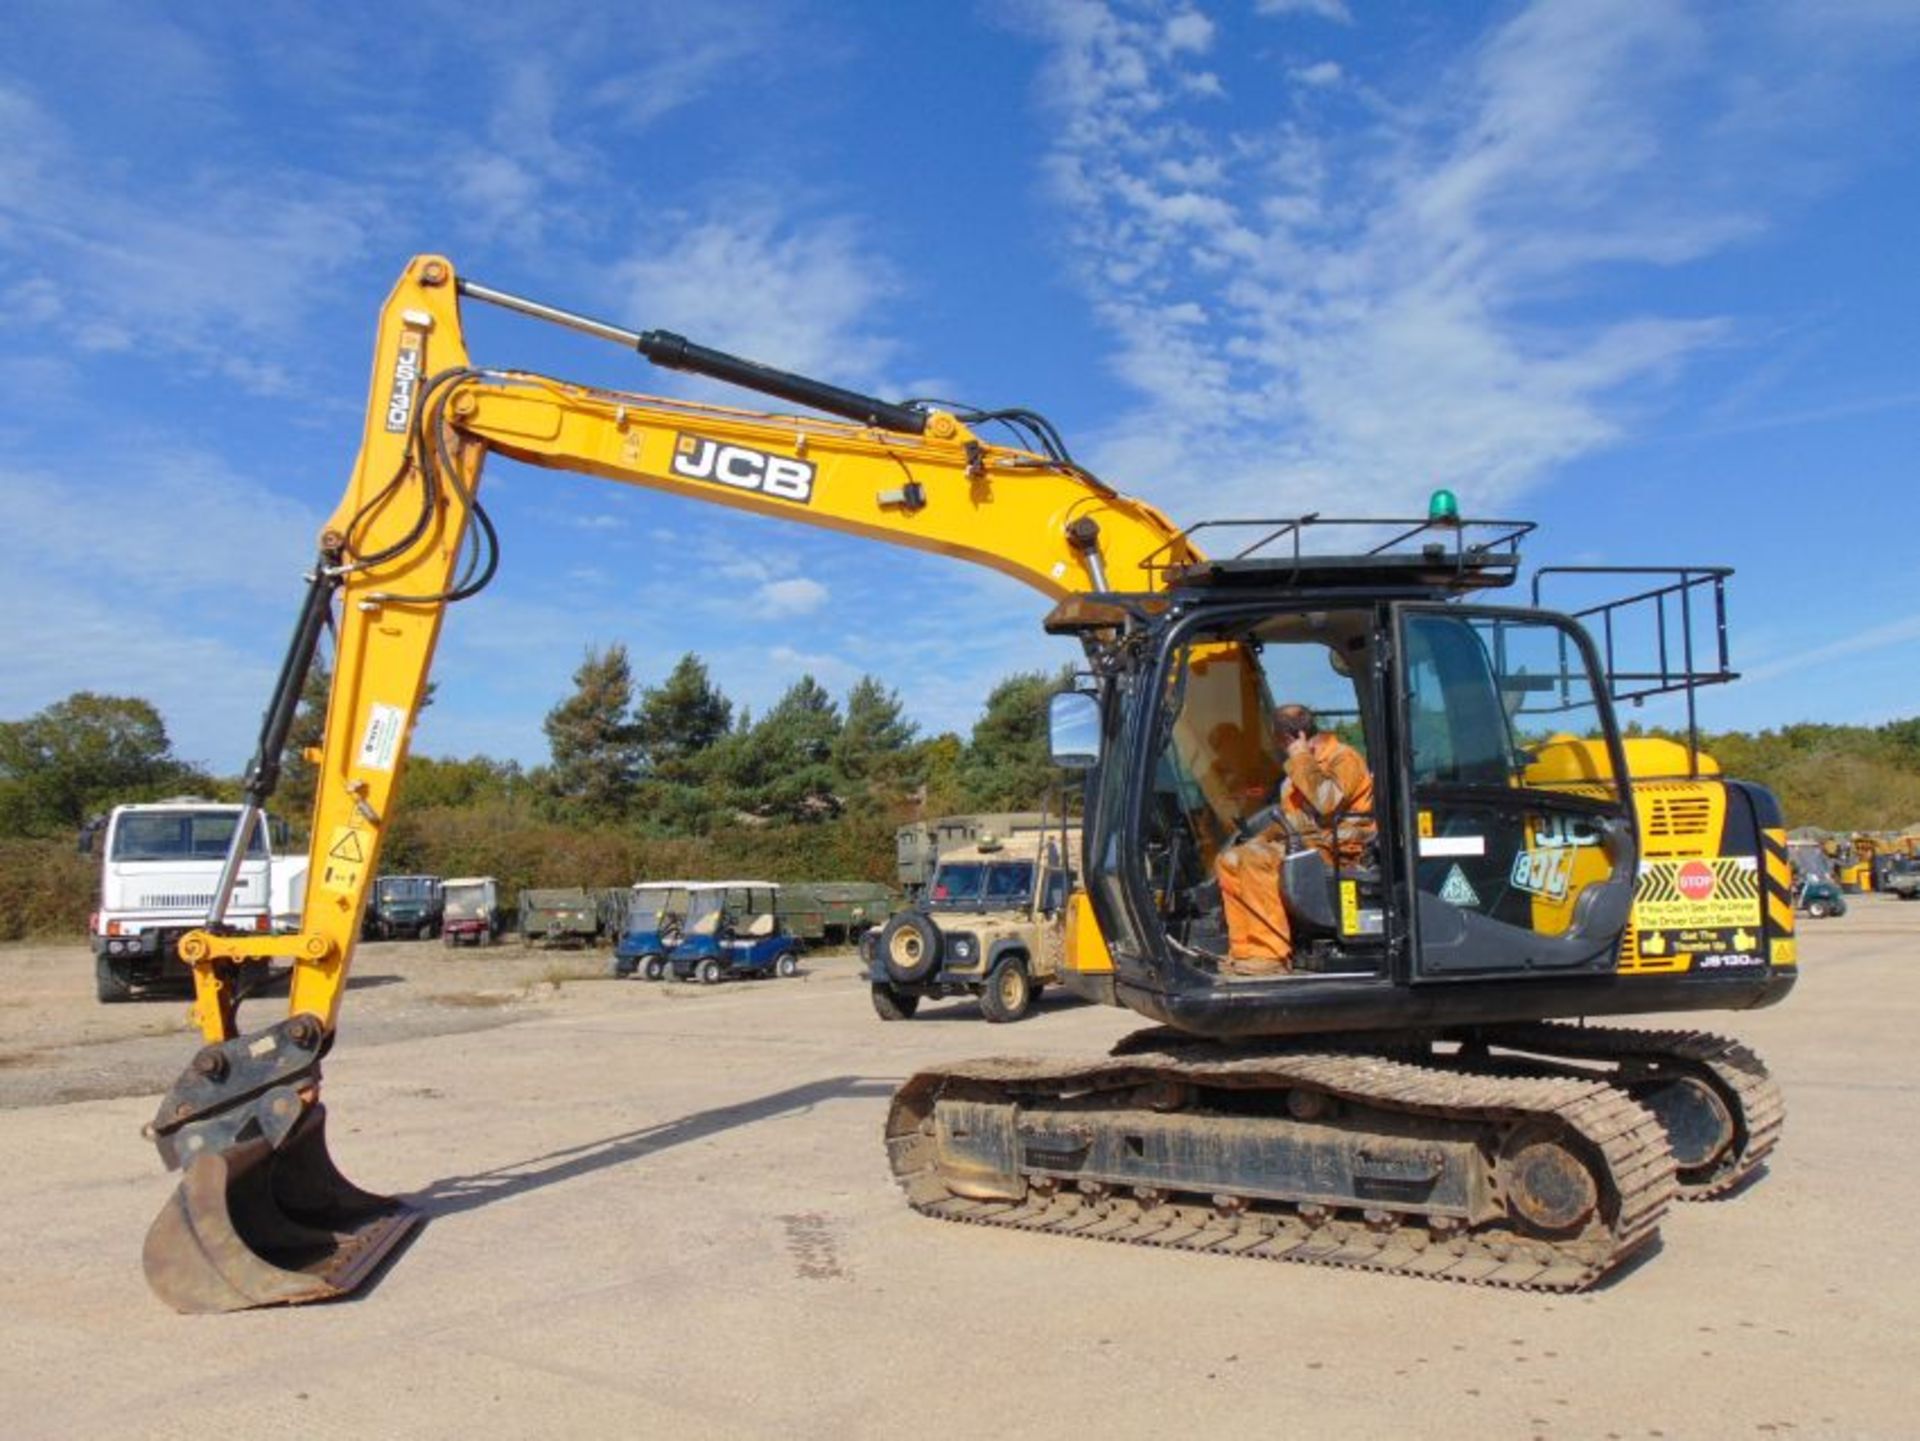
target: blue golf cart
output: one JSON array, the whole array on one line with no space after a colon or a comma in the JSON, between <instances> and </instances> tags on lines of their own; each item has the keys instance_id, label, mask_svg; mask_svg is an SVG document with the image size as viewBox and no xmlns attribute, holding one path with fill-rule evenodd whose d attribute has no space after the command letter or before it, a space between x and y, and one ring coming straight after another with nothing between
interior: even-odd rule
<instances>
[{"instance_id":1,"label":"blue golf cart","mask_svg":"<svg viewBox=\"0 0 1920 1441\"><path fill-rule=\"evenodd\" d=\"M790 976L798 975L800 943L788 932L778 915L778 886L764 882L730 881L689 886L689 903L681 941L668 955L668 965L677 980L697 979L709 984L736 977Z\"/></svg>"},{"instance_id":2,"label":"blue golf cart","mask_svg":"<svg viewBox=\"0 0 1920 1441\"><path fill-rule=\"evenodd\" d=\"M613 975L627 977L638 974L648 981L659 981L665 973L668 955L681 940L691 889L698 884L681 881L637 882L631 889L626 924L616 942L612 964Z\"/></svg>"}]
</instances>

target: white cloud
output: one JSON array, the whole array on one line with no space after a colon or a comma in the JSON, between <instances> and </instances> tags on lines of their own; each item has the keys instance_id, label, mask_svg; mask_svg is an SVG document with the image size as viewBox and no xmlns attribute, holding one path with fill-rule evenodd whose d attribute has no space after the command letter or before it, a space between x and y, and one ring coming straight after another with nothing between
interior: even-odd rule
<instances>
[{"instance_id":1,"label":"white cloud","mask_svg":"<svg viewBox=\"0 0 1920 1441\"><path fill-rule=\"evenodd\" d=\"M542 269L565 268L605 235L615 198L643 183L619 148L722 83L742 64L763 75L793 64L779 21L784 0L737 0L723 9L652 0L568 7L564 16L501 7L480 11L429 0L415 21L436 35L431 65L397 90L367 53L380 31L346 18L323 24L296 12L231 17L218 26L114 0L102 6L49 7L31 19L32 50L59 62L50 70L0 77L0 294L27 299L0 326L40 326L55 344L84 352L147 350L257 394L285 394L305 378L266 358L300 353L303 325L343 277L377 257L379 280L415 236L471 254L501 242L535 255ZM302 93L273 117L284 136L257 133L254 71L299 73ZM86 74L97 89L59 87L62 74ZM323 130L298 132L314 112L329 114ZM168 145L179 155L142 153Z\"/></svg>"},{"instance_id":2,"label":"white cloud","mask_svg":"<svg viewBox=\"0 0 1920 1441\"><path fill-rule=\"evenodd\" d=\"M322 175L279 166L257 170L212 166L174 177L150 194L125 177L96 164L55 117L22 85L0 83L0 259L36 270L21 283L30 304L10 317L14 323L35 324L82 351L121 351L137 346L187 360L194 368L261 394L284 389L285 373L259 359L257 349L280 348L313 302L316 289L360 257L380 203L362 190Z\"/></svg>"},{"instance_id":3,"label":"white cloud","mask_svg":"<svg viewBox=\"0 0 1920 1441\"><path fill-rule=\"evenodd\" d=\"M93 437L103 455L138 457L133 466L0 467L0 532L31 538L32 572L74 578L107 577L110 588L137 592L148 599L206 593L250 600L286 601L290 618L299 593L301 573L313 558L322 516L230 467L220 457L201 451L161 450L139 437L102 430Z\"/></svg>"},{"instance_id":4,"label":"white cloud","mask_svg":"<svg viewBox=\"0 0 1920 1441\"><path fill-rule=\"evenodd\" d=\"M34 276L15 284L0 295L0 325L42 325L57 319L65 309L58 286L45 276Z\"/></svg>"},{"instance_id":5,"label":"white cloud","mask_svg":"<svg viewBox=\"0 0 1920 1441\"><path fill-rule=\"evenodd\" d=\"M802 615L815 611L827 601L829 593L825 585L804 576L767 582L758 589L757 596L762 614L774 618Z\"/></svg>"},{"instance_id":6,"label":"white cloud","mask_svg":"<svg viewBox=\"0 0 1920 1441\"><path fill-rule=\"evenodd\" d=\"M803 675L810 675L830 691L840 692L849 688L861 677L859 668L841 657L828 652L799 650L786 645L775 645L766 652L766 659L771 662L784 690Z\"/></svg>"},{"instance_id":7,"label":"white cloud","mask_svg":"<svg viewBox=\"0 0 1920 1441\"><path fill-rule=\"evenodd\" d=\"M1168 18L1164 25L1164 37L1168 48L1174 51L1199 54L1207 52L1211 48L1215 35L1215 24L1205 15L1197 11L1188 10L1180 12Z\"/></svg>"},{"instance_id":8,"label":"white cloud","mask_svg":"<svg viewBox=\"0 0 1920 1441\"><path fill-rule=\"evenodd\" d=\"M251 752L276 669L255 654L158 612L140 586L115 584L116 560L107 554L89 582L25 574L0 566L0 610L8 619L0 631L0 716L20 718L81 689L149 699L161 710L178 754L226 775L240 772ZM286 624L290 630L297 596L289 596Z\"/></svg>"},{"instance_id":9,"label":"white cloud","mask_svg":"<svg viewBox=\"0 0 1920 1441\"><path fill-rule=\"evenodd\" d=\"M890 268L860 240L856 222L843 216L808 223L787 218L772 203L728 204L726 215L661 226L662 242L637 253L616 269L620 313L645 317L648 326L682 331L702 343L790 371L851 383L873 382L896 348L872 329L872 316L897 289Z\"/></svg>"},{"instance_id":10,"label":"white cloud","mask_svg":"<svg viewBox=\"0 0 1920 1441\"><path fill-rule=\"evenodd\" d=\"M1256 0L1255 12L1265 16L1282 16L1297 15L1351 25L1354 21L1345 0Z\"/></svg>"},{"instance_id":11,"label":"white cloud","mask_svg":"<svg viewBox=\"0 0 1920 1441\"><path fill-rule=\"evenodd\" d=\"M543 179L513 156L480 150L454 159L449 168L449 184L457 215L471 219L477 217L495 230L506 230L541 224Z\"/></svg>"},{"instance_id":12,"label":"white cloud","mask_svg":"<svg viewBox=\"0 0 1920 1441\"><path fill-rule=\"evenodd\" d=\"M290 631L323 517L205 452L160 448L150 437L102 427L89 437L94 451L117 462L0 467L0 531L32 540L20 562L0 570L0 715L26 715L80 688L141 696L159 705L181 753L223 772L237 772L249 754L273 677L273 659Z\"/></svg>"},{"instance_id":13,"label":"white cloud","mask_svg":"<svg viewBox=\"0 0 1920 1441\"><path fill-rule=\"evenodd\" d=\"M1756 684L1789 675L1812 679L1812 673L1831 661L1883 650L1920 639L1920 614L1914 614L1772 660L1746 670L1737 684Z\"/></svg>"},{"instance_id":14,"label":"white cloud","mask_svg":"<svg viewBox=\"0 0 1920 1441\"><path fill-rule=\"evenodd\" d=\"M1622 267L1673 267L1725 252L1763 229L1767 197L1695 182L1752 133L1715 127L1729 102L1710 86L1723 36L1674 2L1621 7L1587 0L1539 0L1487 34L1411 104L1366 94L1371 120L1325 120L1303 106L1275 121L1182 99L1193 62L1153 7L1131 1L1059 0L1024 10L1051 47L1040 94L1055 135L1045 169L1058 203L1071 214L1079 275L1098 319L1119 339L1113 368L1143 399L1086 448L1113 481L1182 511L1275 514L1314 508L1391 510L1447 483L1483 512L1568 461L1617 440L1638 406L1703 351L1736 338L1729 318L1681 309L1637 314L1578 303ZM1344 4L1267 0L1261 11L1350 21ZM1350 79L1328 60L1292 72L1309 89Z\"/></svg>"}]
</instances>

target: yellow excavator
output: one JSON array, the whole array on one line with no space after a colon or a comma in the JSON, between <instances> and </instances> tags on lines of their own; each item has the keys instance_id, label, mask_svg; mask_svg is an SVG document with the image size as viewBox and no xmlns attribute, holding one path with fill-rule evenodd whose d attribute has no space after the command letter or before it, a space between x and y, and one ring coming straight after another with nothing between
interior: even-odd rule
<instances>
[{"instance_id":1,"label":"yellow excavator","mask_svg":"<svg viewBox=\"0 0 1920 1441\"><path fill-rule=\"evenodd\" d=\"M147 1130L180 1183L145 1241L149 1284L177 1310L202 1312L325 1299L360 1288L422 1220L413 1206L355 1188L330 1160L319 1085L444 615L493 578L500 544L478 494L492 452L970 560L1022 579L1056 602L1047 629L1080 639L1088 660L1081 686L1054 701L1054 759L1084 779L1084 852L1066 916L1067 971L1075 988L1161 1023L1085 1063L993 1061L920 1073L897 1092L886 1123L887 1155L911 1206L944 1219L1542 1289L1583 1287L1647 1244L1672 1199L1721 1193L1753 1174L1779 1135L1780 1097L1757 1057L1703 1033L1563 1024L1563 1018L1771 1005L1794 984L1791 920L1771 904L1778 811L1766 791L1717 778L1693 754L1670 796L1643 785L1613 716L1613 679L1584 627L1551 609L1485 604L1484 593L1515 581L1526 523L1464 521L1445 492L1414 522L1211 522L1186 531L1087 472L1038 413L878 400L653 331L638 333L483 286L427 255L410 263L382 312L361 454L327 526L244 788L245 815L205 926L183 940L204 1041ZM1276 777L1272 702L1327 687L1378 780L1366 857L1348 866L1306 846L1288 855L1279 880L1296 939L1290 968L1266 979L1231 974L1213 861L1252 828ZM299 930L265 937L224 924L240 857L270 795L304 681L327 629L336 655L312 820L311 874ZM461 329L461 300L497 305L632 348L656 364L732 383L826 415L776 415L596 389L472 363ZM243 1031L237 978L266 958L292 964L287 1017ZM1659 827L1704 798L1677 853Z\"/></svg>"}]
</instances>

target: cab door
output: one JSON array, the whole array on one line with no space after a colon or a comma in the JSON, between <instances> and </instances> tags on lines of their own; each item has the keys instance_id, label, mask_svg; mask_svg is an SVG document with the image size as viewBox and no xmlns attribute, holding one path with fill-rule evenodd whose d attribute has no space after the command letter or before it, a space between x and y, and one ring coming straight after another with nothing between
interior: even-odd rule
<instances>
[{"instance_id":1,"label":"cab door","mask_svg":"<svg viewBox=\"0 0 1920 1441\"><path fill-rule=\"evenodd\" d=\"M1415 981L1588 974L1613 970L1631 910L1637 865L1633 812L1624 782L1625 766L1606 688L1591 642L1576 624L1546 613L1456 606L1401 606L1397 615L1396 720L1405 764L1403 863L1414 903L1410 929Z\"/></svg>"}]
</instances>

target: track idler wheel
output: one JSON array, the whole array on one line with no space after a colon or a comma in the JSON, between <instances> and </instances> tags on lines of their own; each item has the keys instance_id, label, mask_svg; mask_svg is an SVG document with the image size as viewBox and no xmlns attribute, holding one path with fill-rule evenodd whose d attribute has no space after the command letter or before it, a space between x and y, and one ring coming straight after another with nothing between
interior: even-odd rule
<instances>
[{"instance_id":1,"label":"track idler wheel","mask_svg":"<svg viewBox=\"0 0 1920 1441\"><path fill-rule=\"evenodd\" d=\"M1510 1213L1530 1233L1546 1236L1562 1236L1577 1233L1599 1210L1602 1200L1600 1185L1589 1165L1562 1135L1530 1129L1508 1140L1498 1168Z\"/></svg>"},{"instance_id":2,"label":"track idler wheel","mask_svg":"<svg viewBox=\"0 0 1920 1441\"><path fill-rule=\"evenodd\" d=\"M201 1154L186 1165L180 1184L149 1230L142 1253L145 1273L153 1292L179 1312L211 1313L335 1298L355 1291L422 1221L421 1212L401 1201L367 1193L346 1180L333 1163L326 1144L325 1108L315 1103L278 1148L261 1139L224 1151Z\"/></svg>"},{"instance_id":3,"label":"track idler wheel","mask_svg":"<svg viewBox=\"0 0 1920 1441\"><path fill-rule=\"evenodd\" d=\"M181 1182L148 1231L143 1253L144 1270L154 1293L182 1313L207 1313L324 1300L350 1293L366 1283L422 1222L422 1213L401 1201L364 1192L339 1173L326 1144L326 1110L319 1102L319 1059L330 1040L315 1017L300 1015L261 1032L205 1048L170 1090L148 1132L169 1168L181 1171Z\"/></svg>"},{"instance_id":4,"label":"track idler wheel","mask_svg":"<svg viewBox=\"0 0 1920 1441\"><path fill-rule=\"evenodd\" d=\"M1738 1131L1733 1114L1725 1101L1704 1078L1682 1073L1649 1083L1629 1086L1629 1093L1657 1116L1666 1130L1683 1179L1709 1176L1736 1142Z\"/></svg>"}]
</instances>

